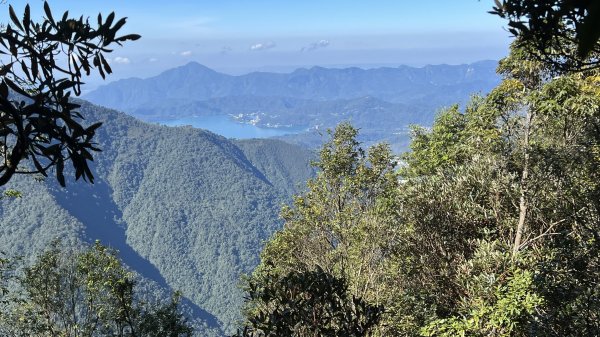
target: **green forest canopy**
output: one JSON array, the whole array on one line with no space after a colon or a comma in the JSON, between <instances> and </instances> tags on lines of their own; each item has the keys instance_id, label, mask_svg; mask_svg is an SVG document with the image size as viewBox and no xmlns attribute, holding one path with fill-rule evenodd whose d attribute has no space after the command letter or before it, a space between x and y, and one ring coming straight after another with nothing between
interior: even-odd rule
<instances>
[{"instance_id":1,"label":"green forest canopy","mask_svg":"<svg viewBox=\"0 0 600 337\"><path fill-rule=\"evenodd\" d=\"M249 279L244 336L276 336L280 322L274 312L286 304L271 296L256 296L257 289L272 289L271 280L285 278L279 288L297 288L284 276L320 270L348 282L347 302L356 297L371 305L384 307L384 312L376 327L364 334L378 336L595 336L600 334L600 128L600 75L597 70L568 72L556 77L552 63L545 62L527 48L515 43L508 57L500 61L498 71L503 77L502 83L485 97L474 97L464 109L454 106L441 112L430 129L414 127L411 151L403 157L404 165L398 169L396 159L384 144L364 150L356 140L357 130L347 124L339 125L321 150L317 177L308 181L306 192L296 196L291 207L283 209L284 228L273 236L261 254L261 263ZM317 328L306 332L304 325L294 328L293 336L319 335ZM329 335L342 336L341 325Z\"/></svg>"}]
</instances>

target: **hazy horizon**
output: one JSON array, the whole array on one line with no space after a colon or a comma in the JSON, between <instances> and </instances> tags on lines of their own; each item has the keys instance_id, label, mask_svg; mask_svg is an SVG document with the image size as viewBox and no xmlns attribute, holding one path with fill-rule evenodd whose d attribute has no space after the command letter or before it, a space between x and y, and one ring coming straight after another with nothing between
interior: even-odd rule
<instances>
[{"instance_id":1,"label":"hazy horizon","mask_svg":"<svg viewBox=\"0 0 600 337\"><path fill-rule=\"evenodd\" d=\"M122 34L137 33L143 35L141 39L117 48L109 56L114 73L105 82L134 77L145 78L157 75L163 71L195 61L220 72L237 75L254 71L288 71L302 67L355 67L367 68L404 65L419 66L430 64L462 64L485 60L497 60L507 55L510 36L500 18L487 13L493 6L493 1L468 1L452 2L437 0L425 2L401 2L389 0L377 0L367 3L350 3L339 0L319 1L309 0L299 3L283 3L273 0L258 0L251 3L229 0L208 3L174 0L167 3L150 3L137 0L126 1L76 2L57 0L49 3L56 16L68 9L71 16L88 16L93 23L99 12L105 16L114 10L117 17L129 17ZM33 16L42 16L42 1L30 2ZM8 22L8 4L1 4L0 9L0 20ZM21 14L27 1L10 1L16 12ZM87 79L89 91L102 82L95 75Z\"/></svg>"}]
</instances>

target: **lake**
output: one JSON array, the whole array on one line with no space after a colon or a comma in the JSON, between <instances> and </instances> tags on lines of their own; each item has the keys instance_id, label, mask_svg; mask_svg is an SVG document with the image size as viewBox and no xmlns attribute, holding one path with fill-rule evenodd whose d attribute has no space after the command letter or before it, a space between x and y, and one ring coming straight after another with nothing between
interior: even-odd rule
<instances>
[{"instance_id":1,"label":"lake","mask_svg":"<svg viewBox=\"0 0 600 337\"><path fill-rule=\"evenodd\" d=\"M244 124L238 123L232 120L227 116L195 116L178 119L163 121L158 121L159 124L169 126L178 126L189 125L195 128L205 129L228 138L244 139L255 138L267 138L300 133L307 130L301 127L283 128L265 128L259 127L249 124Z\"/></svg>"}]
</instances>

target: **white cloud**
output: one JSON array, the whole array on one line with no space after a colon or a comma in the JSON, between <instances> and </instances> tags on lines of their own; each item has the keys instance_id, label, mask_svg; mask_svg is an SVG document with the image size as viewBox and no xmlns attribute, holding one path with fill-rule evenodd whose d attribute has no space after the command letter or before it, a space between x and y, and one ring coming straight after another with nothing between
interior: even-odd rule
<instances>
[{"instance_id":1,"label":"white cloud","mask_svg":"<svg viewBox=\"0 0 600 337\"><path fill-rule=\"evenodd\" d=\"M158 60L158 58L153 57L147 60L152 63L154 62L157 62Z\"/></svg>"},{"instance_id":2,"label":"white cloud","mask_svg":"<svg viewBox=\"0 0 600 337\"><path fill-rule=\"evenodd\" d=\"M276 47L276 44L272 42L267 42L263 43L258 43L250 46L250 50L253 51L261 51L270 49Z\"/></svg>"},{"instance_id":3,"label":"white cloud","mask_svg":"<svg viewBox=\"0 0 600 337\"><path fill-rule=\"evenodd\" d=\"M188 57L192 55L192 51L191 51L187 50L189 51L184 51L180 53L181 56Z\"/></svg>"},{"instance_id":4,"label":"white cloud","mask_svg":"<svg viewBox=\"0 0 600 337\"><path fill-rule=\"evenodd\" d=\"M327 40L324 39L316 42L314 42L312 43L307 46L301 48L301 51L313 51L320 48L324 48L329 46L330 44L331 43Z\"/></svg>"},{"instance_id":5,"label":"white cloud","mask_svg":"<svg viewBox=\"0 0 600 337\"><path fill-rule=\"evenodd\" d=\"M114 63L119 64L127 64L131 63L130 59L126 57L122 57L118 56L113 59L113 61Z\"/></svg>"}]
</instances>

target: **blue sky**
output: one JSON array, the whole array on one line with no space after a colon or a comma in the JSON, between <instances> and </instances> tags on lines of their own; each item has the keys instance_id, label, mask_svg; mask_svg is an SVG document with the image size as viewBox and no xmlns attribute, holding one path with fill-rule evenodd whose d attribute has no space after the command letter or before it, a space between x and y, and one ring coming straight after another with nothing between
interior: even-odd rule
<instances>
[{"instance_id":1,"label":"blue sky","mask_svg":"<svg viewBox=\"0 0 600 337\"><path fill-rule=\"evenodd\" d=\"M454 64L471 62L483 59L498 59L506 54L510 39L502 20L487 13L494 2L490 0L424 0L420 1L396 0L343 1L339 0L306 0L286 1L265 0L141 1L137 0L79 1L54 0L49 2L56 13L69 9L71 14L94 17L100 12L107 14L114 10L119 18L125 16L129 18L124 31L142 34L142 39L116 50L111 57L116 76L111 78L136 76L143 77L154 75L166 69L192 61L196 61L218 70L235 74L258 70L285 71L298 67L321 66L353 66L372 67L384 65L391 66L405 64L418 66L445 63ZM42 0L29 1L33 9L41 16ZM18 13L22 10L26 1L9 1ZM6 21L7 5L0 5L1 20Z\"/></svg>"}]
</instances>

